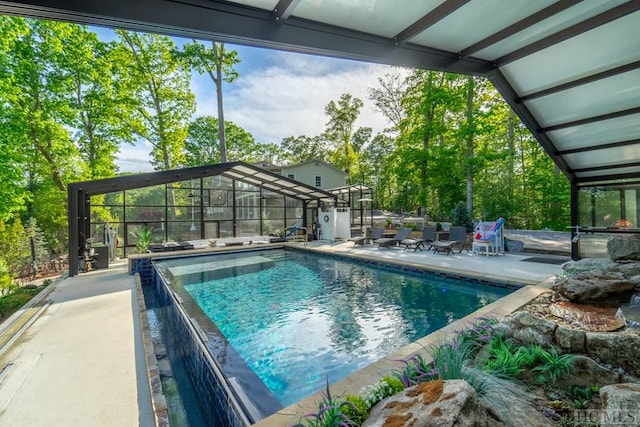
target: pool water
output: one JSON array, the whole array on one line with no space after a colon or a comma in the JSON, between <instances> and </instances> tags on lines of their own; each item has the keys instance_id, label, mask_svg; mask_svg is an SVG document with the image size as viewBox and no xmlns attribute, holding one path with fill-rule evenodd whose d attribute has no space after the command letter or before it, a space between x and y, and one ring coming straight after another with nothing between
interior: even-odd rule
<instances>
[{"instance_id":1,"label":"pool water","mask_svg":"<svg viewBox=\"0 0 640 427\"><path fill-rule=\"evenodd\" d=\"M299 251L266 250L260 252L181 259L161 262L171 273L174 282L178 282L222 333L227 340L284 407L324 388L325 381L336 382L357 370L511 292L507 289L430 274L410 273L341 260L337 258Z\"/></svg>"}]
</instances>

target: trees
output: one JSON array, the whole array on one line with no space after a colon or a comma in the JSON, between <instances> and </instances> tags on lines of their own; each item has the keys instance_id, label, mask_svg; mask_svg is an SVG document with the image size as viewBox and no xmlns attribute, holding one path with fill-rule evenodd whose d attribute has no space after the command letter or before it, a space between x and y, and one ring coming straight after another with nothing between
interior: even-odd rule
<instances>
[{"instance_id":1,"label":"trees","mask_svg":"<svg viewBox=\"0 0 640 427\"><path fill-rule=\"evenodd\" d=\"M218 43L211 41L211 47L208 48L194 39L192 43L184 46L181 56L188 64L201 74L207 73L215 85L216 92L218 119L218 125L219 157L221 162L227 162L227 141L224 116L223 103L223 94L222 85L223 81L230 83L234 81L239 75L234 66L240 62L237 52L225 49L224 43ZM231 155L231 159L240 160Z\"/></svg>"},{"instance_id":2,"label":"trees","mask_svg":"<svg viewBox=\"0 0 640 427\"><path fill-rule=\"evenodd\" d=\"M347 93L343 93L337 102L331 100L325 108L325 114L329 117L325 131L325 137L333 146L333 151L330 156L330 160L334 165L350 174L352 166L357 162L357 157L353 141L355 122L358 117L363 104L362 100L358 99Z\"/></svg>"},{"instance_id":3,"label":"trees","mask_svg":"<svg viewBox=\"0 0 640 427\"><path fill-rule=\"evenodd\" d=\"M218 119L210 116L200 116L190 123L187 137L185 143L185 159L184 166L190 167L220 162L220 143L217 130L219 126ZM271 160L279 155L279 148L273 144L258 144L251 134L232 122L226 122L224 126L228 144L227 149L231 158L252 163Z\"/></svg>"},{"instance_id":4,"label":"trees","mask_svg":"<svg viewBox=\"0 0 640 427\"><path fill-rule=\"evenodd\" d=\"M183 162L183 149L188 127L188 121L195 110L195 98L190 89L190 76L188 68L177 58L175 45L168 37L152 34L145 34L115 30L123 45L118 52L131 78L126 83L131 96L126 100L133 106L128 123L135 135L149 142L152 146L152 163L157 170L170 170Z\"/></svg>"}]
</instances>

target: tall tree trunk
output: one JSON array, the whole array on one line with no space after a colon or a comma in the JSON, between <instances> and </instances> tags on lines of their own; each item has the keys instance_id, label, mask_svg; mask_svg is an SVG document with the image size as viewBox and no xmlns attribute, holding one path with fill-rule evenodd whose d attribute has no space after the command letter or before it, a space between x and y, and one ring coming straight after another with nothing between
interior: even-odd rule
<instances>
[{"instance_id":1,"label":"tall tree trunk","mask_svg":"<svg viewBox=\"0 0 640 427\"><path fill-rule=\"evenodd\" d=\"M222 83L222 66L220 58L216 62L216 78L214 79L216 87L218 117L219 137L220 151L221 163L227 163L227 155L226 138L224 126L223 100ZM216 47L214 42L214 49L222 55L224 48L224 43L219 43L219 51Z\"/></svg>"},{"instance_id":2,"label":"tall tree trunk","mask_svg":"<svg viewBox=\"0 0 640 427\"><path fill-rule=\"evenodd\" d=\"M466 165L466 181L467 185L466 198L467 211L472 215L473 209L474 173L473 169L474 147L474 139L475 129L473 111L475 90L474 79L472 75L467 78L467 97L466 114L467 126L466 149L466 154L467 160Z\"/></svg>"}]
</instances>

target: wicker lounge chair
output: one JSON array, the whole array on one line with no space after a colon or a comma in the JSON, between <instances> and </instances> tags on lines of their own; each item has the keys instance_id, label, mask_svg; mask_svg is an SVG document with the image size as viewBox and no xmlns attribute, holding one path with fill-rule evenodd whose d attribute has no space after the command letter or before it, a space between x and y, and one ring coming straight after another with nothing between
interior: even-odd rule
<instances>
[{"instance_id":1,"label":"wicker lounge chair","mask_svg":"<svg viewBox=\"0 0 640 427\"><path fill-rule=\"evenodd\" d=\"M383 238L374 240L374 244L377 244L379 250L381 247L385 247L388 249L392 246L398 246L402 240L407 239L412 231L412 228L400 228L394 237L388 238Z\"/></svg>"},{"instance_id":2,"label":"wicker lounge chair","mask_svg":"<svg viewBox=\"0 0 640 427\"><path fill-rule=\"evenodd\" d=\"M422 251L424 247L429 247L429 244L436 240L436 227L424 227L422 237L419 239L404 239L399 243L405 246L405 250L409 249L413 249L414 253L418 250Z\"/></svg>"},{"instance_id":3,"label":"wicker lounge chair","mask_svg":"<svg viewBox=\"0 0 640 427\"><path fill-rule=\"evenodd\" d=\"M381 238L384 231L384 227L375 227L369 236L361 236L349 239L349 241L354 241L354 246L359 246L357 245L363 246L376 240Z\"/></svg>"}]
</instances>

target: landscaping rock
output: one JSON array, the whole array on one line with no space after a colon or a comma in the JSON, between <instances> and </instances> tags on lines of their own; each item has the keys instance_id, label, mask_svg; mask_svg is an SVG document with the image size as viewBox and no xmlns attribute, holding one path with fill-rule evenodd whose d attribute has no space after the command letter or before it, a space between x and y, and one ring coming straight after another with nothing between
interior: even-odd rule
<instances>
[{"instance_id":1,"label":"landscaping rock","mask_svg":"<svg viewBox=\"0 0 640 427\"><path fill-rule=\"evenodd\" d=\"M395 427L408 426L421 427L436 426L440 427L453 426L459 427L472 426L487 426L487 415L485 409L478 404L478 400L474 389L464 380L438 380L419 384L382 401L374 407L371 413L361 427Z\"/></svg>"},{"instance_id":2,"label":"landscaping rock","mask_svg":"<svg viewBox=\"0 0 640 427\"><path fill-rule=\"evenodd\" d=\"M600 396L602 400L602 410L601 427L628 425L638 425L640 414L640 384L625 383L606 386L600 389Z\"/></svg>"},{"instance_id":3,"label":"landscaping rock","mask_svg":"<svg viewBox=\"0 0 640 427\"><path fill-rule=\"evenodd\" d=\"M555 332L555 340L560 349L568 353L585 353L585 343L586 335L585 331L567 328L568 327L558 326Z\"/></svg>"},{"instance_id":4,"label":"landscaping rock","mask_svg":"<svg viewBox=\"0 0 640 427\"><path fill-rule=\"evenodd\" d=\"M632 235L620 236L610 237L607 242L607 249L609 256L613 261L624 260L640 260L640 236Z\"/></svg>"},{"instance_id":5,"label":"landscaping rock","mask_svg":"<svg viewBox=\"0 0 640 427\"><path fill-rule=\"evenodd\" d=\"M621 302L627 302L633 293L635 287L635 283L626 278L621 274L616 274L599 271L588 271L579 273L572 277L566 278L552 286L552 289L574 302L603 305L611 305L616 307Z\"/></svg>"},{"instance_id":6,"label":"landscaping rock","mask_svg":"<svg viewBox=\"0 0 640 427\"><path fill-rule=\"evenodd\" d=\"M622 274L624 277L632 279L635 276L640 276L640 262L630 261L626 262L615 262L603 270L607 273L617 273Z\"/></svg>"},{"instance_id":7,"label":"landscaping rock","mask_svg":"<svg viewBox=\"0 0 640 427\"><path fill-rule=\"evenodd\" d=\"M586 335L586 348L588 356L597 359L603 363L622 368L632 375L637 377L640 376L640 345L640 336L636 333L602 333L588 332Z\"/></svg>"},{"instance_id":8,"label":"landscaping rock","mask_svg":"<svg viewBox=\"0 0 640 427\"><path fill-rule=\"evenodd\" d=\"M563 271L573 272L592 271L597 270L601 271L618 265L619 264L608 258L585 258L575 261L570 261L562 265Z\"/></svg>"},{"instance_id":9,"label":"landscaping rock","mask_svg":"<svg viewBox=\"0 0 640 427\"><path fill-rule=\"evenodd\" d=\"M565 301L560 301L549 306L549 312L553 315L562 319L570 325L584 331L599 332L605 332L614 331L625 327L625 320L616 316L617 310L615 307L603 307L586 304L578 304Z\"/></svg>"},{"instance_id":10,"label":"landscaping rock","mask_svg":"<svg viewBox=\"0 0 640 427\"><path fill-rule=\"evenodd\" d=\"M555 337L555 331L557 327L556 323L552 322L548 320L536 317L527 312L520 311L505 319L504 322L507 326L505 334L508 338L512 338L522 343L526 343L537 344L547 348L552 347Z\"/></svg>"},{"instance_id":11,"label":"landscaping rock","mask_svg":"<svg viewBox=\"0 0 640 427\"><path fill-rule=\"evenodd\" d=\"M557 386L561 387L565 385L577 385L585 387L593 385L600 387L612 384L618 384L621 380L621 374L615 370L606 367L598 363L589 357L582 355L575 355L573 362L573 370L570 376L561 377Z\"/></svg>"}]
</instances>

